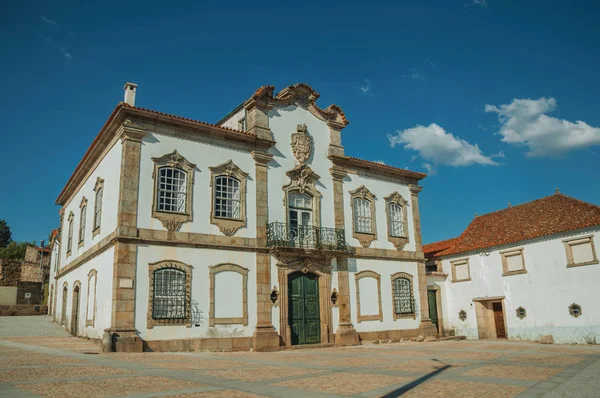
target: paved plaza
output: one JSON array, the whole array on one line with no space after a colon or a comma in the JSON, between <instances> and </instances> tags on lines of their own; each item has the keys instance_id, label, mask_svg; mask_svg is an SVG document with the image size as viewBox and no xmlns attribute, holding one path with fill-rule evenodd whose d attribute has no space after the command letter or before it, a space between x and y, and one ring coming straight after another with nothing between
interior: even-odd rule
<instances>
[{"instance_id":1,"label":"paved plaza","mask_svg":"<svg viewBox=\"0 0 600 398\"><path fill-rule=\"evenodd\" d=\"M515 396L584 397L600 397L600 346L572 346L502 341L453 341L422 343L410 342L352 347L291 350L267 353L243 352L226 353L202 352L183 353L101 354L96 342L71 337L45 317L1 317L0 322L0 396L5 397L99 397L103 396L172 397L325 397L353 396L362 397L511 397Z\"/></svg>"}]
</instances>

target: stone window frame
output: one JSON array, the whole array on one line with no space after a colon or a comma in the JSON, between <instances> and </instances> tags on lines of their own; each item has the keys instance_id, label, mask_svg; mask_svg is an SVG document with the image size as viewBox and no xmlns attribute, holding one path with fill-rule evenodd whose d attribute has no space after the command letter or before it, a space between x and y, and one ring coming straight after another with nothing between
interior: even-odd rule
<instances>
[{"instance_id":1,"label":"stone window frame","mask_svg":"<svg viewBox=\"0 0 600 398\"><path fill-rule=\"evenodd\" d=\"M321 178L308 165L302 164L285 173L290 178L290 182L282 187L284 193L283 198L283 203L285 214L286 225L290 225L289 214L289 198L290 194L296 192L300 194L306 194L312 197L312 226L317 227L321 227L321 205L322 195L316 187L316 183Z\"/></svg>"},{"instance_id":2,"label":"stone window frame","mask_svg":"<svg viewBox=\"0 0 600 398\"><path fill-rule=\"evenodd\" d=\"M191 307L191 294L192 274L193 268L192 266L176 260L165 260L148 264L148 270L149 274L148 281L148 298L147 321L147 328L151 329L157 326L180 326L184 325L188 328L192 326L191 318L192 314ZM153 316L154 279L154 272L166 268L176 269L185 272L186 278L185 284L186 288L186 317L179 319L154 319Z\"/></svg>"},{"instance_id":3,"label":"stone window frame","mask_svg":"<svg viewBox=\"0 0 600 398\"><path fill-rule=\"evenodd\" d=\"M567 259L567 268L582 266L598 264L600 263L598 259L594 241L594 234L568 238L563 240L564 245ZM572 250L572 246L573 246L590 242L593 258L593 260L591 261L580 263L574 263L573 253Z\"/></svg>"},{"instance_id":4,"label":"stone window frame","mask_svg":"<svg viewBox=\"0 0 600 398\"><path fill-rule=\"evenodd\" d=\"M357 322L360 323L364 321L378 321L382 322L383 320L382 302L381 295L381 275L373 271L369 270L365 270L355 274L356 295L357 311ZM361 315L360 296L360 292L359 281L364 278L372 278L376 279L377 283L378 307L378 314L370 315Z\"/></svg>"},{"instance_id":5,"label":"stone window frame","mask_svg":"<svg viewBox=\"0 0 600 398\"><path fill-rule=\"evenodd\" d=\"M85 239L85 231L87 223L87 206L88 200L84 195L79 206L80 210L80 216L78 232L78 248L80 248L84 245Z\"/></svg>"},{"instance_id":6,"label":"stone window frame","mask_svg":"<svg viewBox=\"0 0 600 398\"><path fill-rule=\"evenodd\" d=\"M351 199L350 201L352 214L352 227L353 237L358 240L363 247L367 248L370 246L371 242L377 239L376 213L375 208L375 201L376 197L363 185L354 190L349 192ZM364 199L370 202L371 220L371 233L362 233L356 231L356 218L354 200L358 198Z\"/></svg>"},{"instance_id":7,"label":"stone window frame","mask_svg":"<svg viewBox=\"0 0 600 398\"><path fill-rule=\"evenodd\" d=\"M514 249L510 249L499 252L501 259L503 272L503 276L507 276L525 274L527 273L524 256L524 248L516 248ZM521 256L523 267L521 270L509 271L508 268L508 262L507 257L512 257L517 255Z\"/></svg>"},{"instance_id":8,"label":"stone window frame","mask_svg":"<svg viewBox=\"0 0 600 398\"><path fill-rule=\"evenodd\" d=\"M209 315L209 327L221 324L229 325L234 324L241 324L244 326L248 326L248 279L249 269L243 267L232 263L224 263L215 265L209 267L209 290L210 294ZM222 272L236 272L242 275L242 317L230 318L215 318L215 283L216 275Z\"/></svg>"},{"instance_id":9,"label":"stone window frame","mask_svg":"<svg viewBox=\"0 0 600 398\"><path fill-rule=\"evenodd\" d=\"M86 327L95 327L95 318L97 307L97 271L93 268L88 274L87 300L86 303ZM93 287L94 291L93 300L94 300L93 307L93 311L91 319L89 319L89 304L91 287L90 282L93 275L95 277L94 281L94 285Z\"/></svg>"},{"instance_id":10,"label":"stone window frame","mask_svg":"<svg viewBox=\"0 0 600 398\"><path fill-rule=\"evenodd\" d=\"M178 230L183 223L192 221L194 173L196 165L190 162L179 154L176 149L172 152L159 157L153 157L154 167L152 177L154 179L153 188L153 196L151 217L159 220L168 231L173 232ZM182 213L161 211L157 209L157 202L159 179L159 169L163 167L170 167L179 169L186 173L186 198L185 211Z\"/></svg>"},{"instance_id":11,"label":"stone window frame","mask_svg":"<svg viewBox=\"0 0 600 398\"><path fill-rule=\"evenodd\" d=\"M74 213L71 211L69 214L68 219L67 219L69 223L68 227L67 242L67 247L66 256L68 257L71 255L72 251L73 236L74 224Z\"/></svg>"},{"instance_id":12,"label":"stone window frame","mask_svg":"<svg viewBox=\"0 0 600 398\"><path fill-rule=\"evenodd\" d=\"M231 159L226 162L214 167L209 167L211 174L210 178L211 196L210 223L217 226L222 233L226 236L233 236L239 229L247 226L246 206L247 186L247 181L249 174L240 169ZM216 186L215 179L223 176L234 178L239 181L240 191L240 219L235 219L215 216L214 212L216 195Z\"/></svg>"},{"instance_id":13,"label":"stone window frame","mask_svg":"<svg viewBox=\"0 0 600 398\"><path fill-rule=\"evenodd\" d=\"M94 188L95 195L94 211L93 215L92 232L92 239L100 233L101 224L102 210L104 190L104 179L97 177L97 179ZM99 222L96 225L96 220ZM100 200L100 206L98 203ZM99 215L97 218L97 213Z\"/></svg>"},{"instance_id":14,"label":"stone window frame","mask_svg":"<svg viewBox=\"0 0 600 398\"><path fill-rule=\"evenodd\" d=\"M416 304L414 294L413 276L405 272L398 272L390 276L391 288L392 308L393 320L402 319L416 319ZM410 293L412 304L413 310L412 314L397 314L395 308L394 285L395 280L400 278L407 279L410 285Z\"/></svg>"},{"instance_id":15,"label":"stone window frame","mask_svg":"<svg viewBox=\"0 0 600 398\"><path fill-rule=\"evenodd\" d=\"M388 240L399 250L402 250L409 241L408 220L408 215L407 211L408 201L403 198L401 194L397 192L393 192L393 193L386 197L384 197L385 202L386 214L386 219L388 224L387 229ZM392 204L396 204L402 208L402 220L404 224L404 236L392 236L390 229L390 221L389 206Z\"/></svg>"},{"instance_id":16,"label":"stone window frame","mask_svg":"<svg viewBox=\"0 0 600 398\"><path fill-rule=\"evenodd\" d=\"M454 283L467 282L472 280L471 278L470 265L469 258L464 258L460 259L454 260L450 262L451 266L452 277L452 281L450 282ZM459 280L456 279L456 269L455 271L456 266L462 265L465 264L467 265L468 276L469 275L467 279L463 279Z\"/></svg>"},{"instance_id":17,"label":"stone window frame","mask_svg":"<svg viewBox=\"0 0 600 398\"><path fill-rule=\"evenodd\" d=\"M67 281L63 282L61 301L61 310L60 325L66 327L67 325L67 319L68 297L68 283Z\"/></svg>"}]
</instances>

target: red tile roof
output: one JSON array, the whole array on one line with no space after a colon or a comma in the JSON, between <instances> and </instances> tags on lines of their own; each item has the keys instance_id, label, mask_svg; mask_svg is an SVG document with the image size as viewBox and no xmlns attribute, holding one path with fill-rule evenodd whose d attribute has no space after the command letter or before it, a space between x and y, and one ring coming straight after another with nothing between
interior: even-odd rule
<instances>
[{"instance_id":1,"label":"red tile roof","mask_svg":"<svg viewBox=\"0 0 600 398\"><path fill-rule=\"evenodd\" d=\"M476 217L461 235L457 238L425 245L424 250L426 258L439 257L473 251L533 239L544 236L600 225L600 206L589 203L558 193L553 195L516 206Z\"/></svg>"}]
</instances>

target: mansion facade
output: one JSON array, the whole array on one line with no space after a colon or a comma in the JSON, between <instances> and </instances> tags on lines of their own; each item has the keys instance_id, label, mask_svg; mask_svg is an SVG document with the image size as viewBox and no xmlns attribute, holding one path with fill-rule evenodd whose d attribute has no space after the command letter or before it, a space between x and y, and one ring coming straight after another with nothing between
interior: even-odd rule
<instances>
[{"instance_id":1,"label":"mansion facade","mask_svg":"<svg viewBox=\"0 0 600 398\"><path fill-rule=\"evenodd\" d=\"M108 330L117 351L220 350L273 350L285 346L305 344L353 345L361 341L435 335L439 332L429 319L425 262L421 238L418 197L423 174L346 156L340 135L348 122L338 105L321 108L315 103L320 94L305 84L292 85L275 94L273 86L264 86L214 125L135 106L136 84L125 84L125 100L117 105L57 198L61 217L60 233L53 242L49 314L74 335L100 339Z\"/></svg>"}]
</instances>

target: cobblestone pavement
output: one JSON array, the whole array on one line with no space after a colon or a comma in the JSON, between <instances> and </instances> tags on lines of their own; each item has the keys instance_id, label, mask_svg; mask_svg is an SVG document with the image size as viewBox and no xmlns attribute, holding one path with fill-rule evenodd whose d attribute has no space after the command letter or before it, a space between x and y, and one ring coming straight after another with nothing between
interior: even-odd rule
<instances>
[{"instance_id":1,"label":"cobblestone pavement","mask_svg":"<svg viewBox=\"0 0 600 398\"><path fill-rule=\"evenodd\" d=\"M0 396L13 397L47 396L52 397L99 397L103 396L172 397L325 397L355 396L362 397L393 397L402 395L409 397L536 397L541 396L564 397L596 397L600 388L600 346L571 346L503 341L455 341L424 343L403 343L334 348L292 350L267 353L242 352L230 353L211 353L203 352L181 353L101 354L97 343L72 337L44 317L4 317L0 319Z\"/></svg>"}]
</instances>

